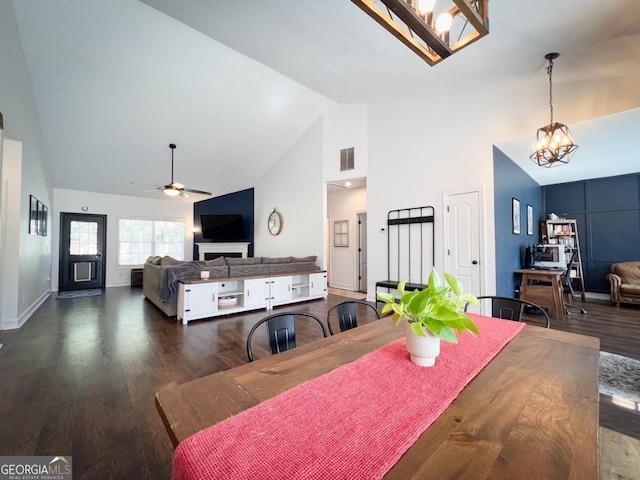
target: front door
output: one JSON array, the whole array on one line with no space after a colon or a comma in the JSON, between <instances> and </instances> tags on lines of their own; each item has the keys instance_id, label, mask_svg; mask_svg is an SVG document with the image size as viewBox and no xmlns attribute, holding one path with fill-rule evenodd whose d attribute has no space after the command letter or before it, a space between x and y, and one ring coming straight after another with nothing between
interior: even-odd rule
<instances>
[{"instance_id":1,"label":"front door","mask_svg":"<svg viewBox=\"0 0 640 480\"><path fill-rule=\"evenodd\" d=\"M61 213L60 222L61 228L59 260L59 291L77 290L99 288L104 288L105 278L106 242L106 215Z\"/></svg>"}]
</instances>

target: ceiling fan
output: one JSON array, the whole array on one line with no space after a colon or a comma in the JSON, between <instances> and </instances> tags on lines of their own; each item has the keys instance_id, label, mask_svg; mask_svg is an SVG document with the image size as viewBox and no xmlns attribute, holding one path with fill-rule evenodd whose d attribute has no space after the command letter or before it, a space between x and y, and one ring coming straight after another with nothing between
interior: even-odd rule
<instances>
[{"instance_id":1,"label":"ceiling fan","mask_svg":"<svg viewBox=\"0 0 640 480\"><path fill-rule=\"evenodd\" d=\"M164 186L155 186L156 188L152 191L163 191L164 194L171 197L180 196L187 199L189 197L188 193L192 193L204 195L212 195L212 193L206 191L188 188L178 182L174 182L174 151L177 145L172 143L168 145L171 150L171 183Z\"/></svg>"}]
</instances>

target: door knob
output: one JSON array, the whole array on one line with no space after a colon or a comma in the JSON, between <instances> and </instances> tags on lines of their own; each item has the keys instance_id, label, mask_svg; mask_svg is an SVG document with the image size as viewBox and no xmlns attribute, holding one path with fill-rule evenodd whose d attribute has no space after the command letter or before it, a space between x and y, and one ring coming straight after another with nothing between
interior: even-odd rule
<instances>
[{"instance_id":1,"label":"door knob","mask_svg":"<svg viewBox=\"0 0 640 480\"><path fill-rule=\"evenodd\" d=\"M477 265L478 263L478 261L477 260L473 260L472 263L473 265Z\"/></svg>"}]
</instances>

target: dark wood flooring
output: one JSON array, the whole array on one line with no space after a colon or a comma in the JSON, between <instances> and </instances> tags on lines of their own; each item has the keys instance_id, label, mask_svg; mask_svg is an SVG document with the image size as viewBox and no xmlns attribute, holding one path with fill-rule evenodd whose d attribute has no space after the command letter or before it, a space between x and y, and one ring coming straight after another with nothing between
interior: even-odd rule
<instances>
[{"instance_id":1,"label":"dark wood flooring","mask_svg":"<svg viewBox=\"0 0 640 480\"><path fill-rule=\"evenodd\" d=\"M266 315L265 311L193 322L186 327L165 316L143 297L141 289L108 288L103 296L58 300L52 295L20 330L0 332L0 423L0 455L72 455L75 479L170 479L173 448L154 406L154 394L162 388L246 363L245 338L254 322ZM573 313L564 324L554 321L551 327L600 337L603 350L640 359L640 309L633 307L612 307L603 302L585 304L589 314ZM628 435L640 432L637 423L639 414L601 405L601 424ZM328 299L309 302L279 309L306 311L316 314L324 321L328 308L345 298L331 294ZM298 330L298 343L320 338L319 329ZM267 354L260 344L266 340L258 336L256 356ZM373 315L359 321L374 321Z\"/></svg>"}]
</instances>

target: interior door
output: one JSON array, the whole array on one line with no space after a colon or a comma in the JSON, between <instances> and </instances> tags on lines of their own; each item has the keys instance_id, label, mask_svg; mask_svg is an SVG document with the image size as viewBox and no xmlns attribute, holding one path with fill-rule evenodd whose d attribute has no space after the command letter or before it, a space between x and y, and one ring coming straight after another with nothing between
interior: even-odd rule
<instances>
[{"instance_id":1,"label":"interior door","mask_svg":"<svg viewBox=\"0 0 640 480\"><path fill-rule=\"evenodd\" d=\"M358 290L361 292L367 292L367 213L357 213L358 229Z\"/></svg>"},{"instance_id":2,"label":"interior door","mask_svg":"<svg viewBox=\"0 0 640 480\"><path fill-rule=\"evenodd\" d=\"M59 291L77 290L99 288L104 288L105 278L106 244L106 215L66 213L61 212L60 222L59 283Z\"/></svg>"},{"instance_id":3,"label":"interior door","mask_svg":"<svg viewBox=\"0 0 640 480\"><path fill-rule=\"evenodd\" d=\"M447 196L446 210L447 254L445 258L445 270L455 276L462 282L465 291L477 295L481 294L480 236L479 229L479 191L473 191Z\"/></svg>"}]
</instances>

